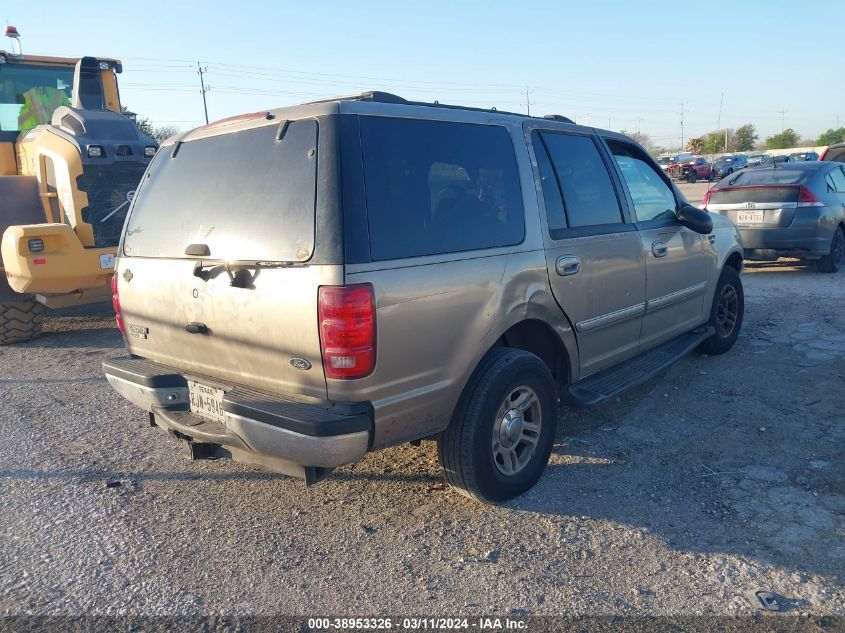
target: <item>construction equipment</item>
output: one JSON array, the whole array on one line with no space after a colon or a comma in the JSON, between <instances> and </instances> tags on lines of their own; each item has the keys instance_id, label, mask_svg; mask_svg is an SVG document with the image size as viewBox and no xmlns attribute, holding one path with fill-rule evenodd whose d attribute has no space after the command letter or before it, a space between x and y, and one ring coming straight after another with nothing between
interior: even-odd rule
<instances>
[{"instance_id":1,"label":"construction equipment","mask_svg":"<svg viewBox=\"0 0 845 633\"><path fill-rule=\"evenodd\" d=\"M0 257L0 345L25 341L40 335L44 307L65 307L109 299L118 241L126 214L142 175L159 146L153 139L140 132L132 119L122 113L116 75L122 71L121 61L94 57L70 58L22 55L19 45L17 52L0 52ZM7 27L7 36L17 40L15 27Z\"/></svg>"}]
</instances>

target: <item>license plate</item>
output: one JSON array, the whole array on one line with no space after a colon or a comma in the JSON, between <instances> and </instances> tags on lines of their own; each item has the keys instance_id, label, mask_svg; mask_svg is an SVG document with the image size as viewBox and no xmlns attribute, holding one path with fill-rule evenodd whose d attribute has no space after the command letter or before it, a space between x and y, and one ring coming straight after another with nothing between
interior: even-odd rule
<instances>
[{"instance_id":1,"label":"license plate","mask_svg":"<svg viewBox=\"0 0 845 633\"><path fill-rule=\"evenodd\" d=\"M737 212L737 224L758 224L764 222L764 210L742 210Z\"/></svg>"},{"instance_id":2,"label":"license plate","mask_svg":"<svg viewBox=\"0 0 845 633\"><path fill-rule=\"evenodd\" d=\"M195 381L188 381L190 408L191 412L200 417L221 423L225 423L225 417L223 409L223 402L224 390L201 384Z\"/></svg>"}]
</instances>

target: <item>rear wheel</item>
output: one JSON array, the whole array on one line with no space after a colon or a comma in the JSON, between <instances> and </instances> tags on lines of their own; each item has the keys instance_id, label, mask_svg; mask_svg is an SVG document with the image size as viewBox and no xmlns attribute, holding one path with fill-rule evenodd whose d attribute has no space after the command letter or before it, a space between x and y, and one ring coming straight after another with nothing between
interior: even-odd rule
<instances>
[{"instance_id":1,"label":"rear wheel","mask_svg":"<svg viewBox=\"0 0 845 633\"><path fill-rule=\"evenodd\" d=\"M839 227L832 238L830 250L829 254L822 257L817 261L817 267L820 272L827 273L834 273L838 271L842 265L845 258L845 233L841 227Z\"/></svg>"},{"instance_id":2,"label":"rear wheel","mask_svg":"<svg viewBox=\"0 0 845 633\"><path fill-rule=\"evenodd\" d=\"M711 315L708 325L714 327L716 333L700 345L698 350L703 353L714 355L725 353L732 348L740 332L744 315L744 294L740 274L732 266L725 266L721 274L715 293L711 310Z\"/></svg>"},{"instance_id":3,"label":"rear wheel","mask_svg":"<svg viewBox=\"0 0 845 633\"><path fill-rule=\"evenodd\" d=\"M37 302L34 297L27 297L19 300L0 303L0 345L5 345L22 342L36 338L40 335L42 326L44 309L43 305Z\"/></svg>"},{"instance_id":4,"label":"rear wheel","mask_svg":"<svg viewBox=\"0 0 845 633\"><path fill-rule=\"evenodd\" d=\"M697 180L697 173L694 169L692 170L691 170L688 176L688 181L691 183L695 183Z\"/></svg>"},{"instance_id":5,"label":"rear wheel","mask_svg":"<svg viewBox=\"0 0 845 633\"><path fill-rule=\"evenodd\" d=\"M438 438L438 456L447 482L464 495L483 503L495 503L515 497L532 487L539 479L549 459L554 439L557 419L557 400L555 383L546 365L533 354L508 348L494 348L483 358L464 391L449 426Z\"/></svg>"}]
</instances>

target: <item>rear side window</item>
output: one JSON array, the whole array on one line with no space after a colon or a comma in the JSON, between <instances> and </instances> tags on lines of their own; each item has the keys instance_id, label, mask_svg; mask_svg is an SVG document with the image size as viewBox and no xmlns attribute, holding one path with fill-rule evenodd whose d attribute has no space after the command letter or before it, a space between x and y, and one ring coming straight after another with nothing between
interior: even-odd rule
<instances>
[{"instance_id":1,"label":"rear side window","mask_svg":"<svg viewBox=\"0 0 845 633\"><path fill-rule=\"evenodd\" d=\"M317 121L303 120L210 137L181 144L174 158L172 147L165 148L156 156L139 191L125 231L124 253L131 256L173 258L182 258L188 244L207 244L211 259L274 261L304 261L310 258L314 245L317 150Z\"/></svg>"},{"instance_id":2,"label":"rear side window","mask_svg":"<svg viewBox=\"0 0 845 633\"><path fill-rule=\"evenodd\" d=\"M542 133L541 137L549 154L563 197L563 201L568 225L570 228L622 223L622 217L618 199L610 177L593 139L587 136L552 133ZM550 228L555 224L550 216Z\"/></svg>"},{"instance_id":3,"label":"rear side window","mask_svg":"<svg viewBox=\"0 0 845 633\"><path fill-rule=\"evenodd\" d=\"M832 170L829 174L830 177L834 186L834 191L842 193L845 192L845 175L840 167L836 169Z\"/></svg>"},{"instance_id":4,"label":"rear side window","mask_svg":"<svg viewBox=\"0 0 845 633\"><path fill-rule=\"evenodd\" d=\"M518 244L524 240L524 214L516 159L510 135L505 128L498 126L377 117L360 117L360 127L371 257L375 261L473 250Z\"/></svg>"}]
</instances>

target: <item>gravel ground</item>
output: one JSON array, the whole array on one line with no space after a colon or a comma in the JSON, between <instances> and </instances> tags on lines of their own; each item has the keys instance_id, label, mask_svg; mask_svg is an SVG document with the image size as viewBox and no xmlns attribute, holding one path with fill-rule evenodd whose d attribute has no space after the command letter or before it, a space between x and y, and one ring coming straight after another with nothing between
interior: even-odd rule
<instances>
[{"instance_id":1,"label":"gravel ground","mask_svg":"<svg viewBox=\"0 0 845 633\"><path fill-rule=\"evenodd\" d=\"M564 410L551 464L537 488L500 508L473 504L441 483L434 443L397 447L371 456L314 487L226 461L189 463L164 433L148 426L146 416L112 391L101 375L100 361L123 351L107 305L50 314L42 339L0 351L0 614L415 614L760 614L750 594L760 590L775 593L782 612L845 615L845 392L845 274L823 275L790 261L771 266L750 265L744 277L747 290L747 321L735 349L720 358L691 355L640 388L590 410Z\"/></svg>"}]
</instances>

